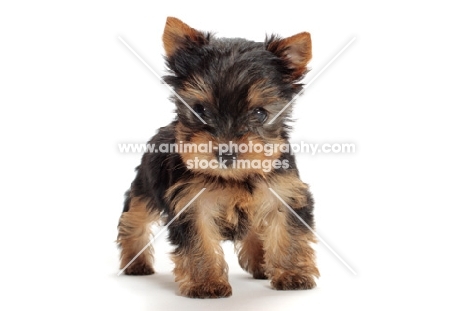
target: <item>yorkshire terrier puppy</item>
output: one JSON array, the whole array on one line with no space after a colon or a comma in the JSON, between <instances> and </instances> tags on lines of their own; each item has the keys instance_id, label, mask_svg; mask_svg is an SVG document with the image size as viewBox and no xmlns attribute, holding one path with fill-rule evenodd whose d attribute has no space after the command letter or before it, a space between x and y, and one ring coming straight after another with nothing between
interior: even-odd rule
<instances>
[{"instance_id":1,"label":"yorkshire terrier puppy","mask_svg":"<svg viewBox=\"0 0 468 311\"><path fill-rule=\"evenodd\" d=\"M279 290L312 289L319 275L311 242L316 242L314 234L297 216L313 228L313 200L306 184L301 181L293 154L287 151L291 108L288 104L303 87L299 82L304 76L312 55L310 33L303 32L287 38L271 36L264 42L255 42L243 39L216 38L210 33L193 29L178 19L169 16L164 30L163 41L169 75L164 78L177 95L172 98L175 104L177 117L170 125L161 128L149 142L159 152L146 152L136 170L137 174L127 194L118 228L118 243L121 249L121 266L129 276L154 274L152 248L148 247L132 262L133 258L149 243L151 236L150 227L153 222L168 224L169 240L175 247L172 257L175 264L174 273L182 295L197 298L229 297L233 292L228 280L228 270L220 243L228 239L234 242L241 267L256 279L269 279L273 288ZM297 214L291 213L290 206Z\"/></svg>"}]
</instances>

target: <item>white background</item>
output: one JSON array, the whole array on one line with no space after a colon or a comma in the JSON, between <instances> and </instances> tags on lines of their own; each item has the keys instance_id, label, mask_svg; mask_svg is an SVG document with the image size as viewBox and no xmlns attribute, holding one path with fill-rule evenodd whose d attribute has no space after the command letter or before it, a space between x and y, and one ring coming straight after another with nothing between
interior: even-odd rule
<instances>
[{"instance_id":1,"label":"white background","mask_svg":"<svg viewBox=\"0 0 468 311\"><path fill-rule=\"evenodd\" d=\"M467 13L461 1L392 1L385 4L375 1L288 2L256 1L225 3L201 1L78 1L73 4L63 1L3 1L0 5L0 121L2 214L0 227L1 309L96 310L295 310L421 310L428 307L438 310L466 310L467 272L466 230L467 151ZM239 37L262 41L268 32L286 36L309 30L313 40L313 59L306 83L355 35L355 42L311 85L297 103L294 139L312 142L353 142L358 151L351 155L301 155L298 160L302 179L309 184L316 200L317 231L358 273L354 276L322 245L317 245L321 274L317 288L311 291L279 292L270 289L267 281L255 281L239 269L230 244L225 244L234 296L217 300L192 300L180 296L172 277L168 242L162 237L156 241L156 275L145 277L118 277L118 252L114 241L125 190L129 187L141 155L118 153L118 142L146 142L158 128L169 123L174 116L168 90L117 40L120 35L160 74L164 74L161 38L166 16L176 16L197 29L217 31L218 36Z\"/></svg>"}]
</instances>

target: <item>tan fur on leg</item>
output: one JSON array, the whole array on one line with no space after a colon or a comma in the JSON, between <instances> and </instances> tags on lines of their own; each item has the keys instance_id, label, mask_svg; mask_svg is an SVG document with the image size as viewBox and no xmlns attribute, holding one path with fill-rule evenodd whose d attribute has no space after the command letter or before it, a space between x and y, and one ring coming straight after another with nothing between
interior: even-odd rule
<instances>
[{"instance_id":1,"label":"tan fur on leg","mask_svg":"<svg viewBox=\"0 0 468 311\"><path fill-rule=\"evenodd\" d=\"M254 224L258 229L259 235L263 243L265 262L265 272L274 288L279 290L298 289L309 289L315 287L315 278L319 278L319 272L316 266L315 253L310 244L316 241L314 234L308 229L291 220L295 217L284 204L270 192L269 187L276 191L292 208L301 208L307 200L305 196L306 185L302 183L296 175L291 174L274 178L269 185L259 185L261 202L258 202L258 208Z\"/></svg>"},{"instance_id":2,"label":"tan fur on leg","mask_svg":"<svg viewBox=\"0 0 468 311\"><path fill-rule=\"evenodd\" d=\"M258 235L255 229L252 227L242 241L236 242L236 249L238 253L239 263L242 268L246 271L252 274L253 278L258 279L266 279L267 277L264 270L264 255L263 244Z\"/></svg>"},{"instance_id":3,"label":"tan fur on leg","mask_svg":"<svg viewBox=\"0 0 468 311\"><path fill-rule=\"evenodd\" d=\"M232 289L228 282L228 267L224 259L223 252L220 243L222 238L215 220L219 215L219 210L213 199L213 195L208 192L202 194L191 209L187 211L185 217L191 224L195 234L186 237L191 240L185 247L176 249L173 255L175 280L179 283L179 288L182 295L194 298L208 298L227 297L232 295Z\"/></svg>"},{"instance_id":4,"label":"tan fur on leg","mask_svg":"<svg viewBox=\"0 0 468 311\"><path fill-rule=\"evenodd\" d=\"M121 248L121 263L120 268L122 269L149 243L151 234L151 224L159 219L159 214L150 212L147 207L147 201L137 198L132 198L131 201L129 211L122 213L118 227L119 233L117 242ZM128 275L146 275L154 273L153 266L153 249L151 245L130 264L123 272Z\"/></svg>"}]
</instances>

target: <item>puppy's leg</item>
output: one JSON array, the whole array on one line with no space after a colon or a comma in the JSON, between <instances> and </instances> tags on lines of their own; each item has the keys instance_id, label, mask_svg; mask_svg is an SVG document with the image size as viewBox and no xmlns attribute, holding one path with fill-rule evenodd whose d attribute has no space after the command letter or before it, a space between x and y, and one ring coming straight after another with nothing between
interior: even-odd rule
<instances>
[{"instance_id":1,"label":"puppy's leg","mask_svg":"<svg viewBox=\"0 0 468 311\"><path fill-rule=\"evenodd\" d=\"M316 286L315 279L319 277L319 272L316 266L315 253L310 244L316 240L313 232L306 227L276 196L271 196L265 193L267 203L263 205L264 213L262 219L257 221L263 223L261 238L264 242L265 258L265 273L271 281L272 287L278 290L311 289ZM283 176L271 184L271 188L313 229L313 218L312 213L313 201L307 188L296 176L287 177Z\"/></svg>"},{"instance_id":2,"label":"puppy's leg","mask_svg":"<svg viewBox=\"0 0 468 311\"><path fill-rule=\"evenodd\" d=\"M118 227L118 237L117 242L121 250L121 263L120 268L122 269L149 243L151 234L151 224L159 219L159 214L152 212L148 209L146 200L136 197L130 197L129 206L128 211L124 211L121 216ZM150 245L125 269L124 273L128 275L148 275L154 273L153 266L152 246Z\"/></svg>"},{"instance_id":3,"label":"puppy's leg","mask_svg":"<svg viewBox=\"0 0 468 311\"><path fill-rule=\"evenodd\" d=\"M176 281L179 282L180 291L182 295L193 298L214 298L231 296L232 290L228 280L227 272L228 268L224 259L219 236L212 221L193 219L193 215L187 214L173 231L177 231L184 232L182 237L188 241L180 241L172 257L175 264L174 272Z\"/></svg>"},{"instance_id":4,"label":"puppy's leg","mask_svg":"<svg viewBox=\"0 0 468 311\"><path fill-rule=\"evenodd\" d=\"M264 264L265 264L264 257L265 253L263 247L263 243L260 239L257 231L255 228L251 227L249 231L244 238L240 241L236 243L236 249L238 253L238 258L240 266L246 271L252 274L253 278L258 279L265 279L268 277L265 275Z\"/></svg>"},{"instance_id":5,"label":"puppy's leg","mask_svg":"<svg viewBox=\"0 0 468 311\"><path fill-rule=\"evenodd\" d=\"M216 220L219 216L219 207L214 204L216 198L205 193L177 218L169 228L169 238L176 247L172 257L175 264L174 272L175 276L175 280L179 283L179 288L182 295L194 298L214 298L231 296L232 292L231 286L228 282L228 269L220 243L222 239ZM181 193L175 204L174 212L177 213L198 191L195 190Z\"/></svg>"}]
</instances>

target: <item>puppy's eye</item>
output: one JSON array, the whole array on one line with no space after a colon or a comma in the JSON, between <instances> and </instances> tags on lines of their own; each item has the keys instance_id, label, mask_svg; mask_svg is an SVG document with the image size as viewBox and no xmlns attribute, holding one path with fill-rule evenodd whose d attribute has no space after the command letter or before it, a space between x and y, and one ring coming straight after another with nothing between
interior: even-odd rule
<instances>
[{"instance_id":1,"label":"puppy's eye","mask_svg":"<svg viewBox=\"0 0 468 311\"><path fill-rule=\"evenodd\" d=\"M197 104L193 106L193 110L199 115L202 116L206 114L206 109L203 105L199 104Z\"/></svg>"},{"instance_id":2,"label":"puppy's eye","mask_svg":"<svg viewBox=\"0 0 468 311\"><path fill-rule=\"evenodd\" d=\"M265 121L268 116L268 114L266 110L262 108L255 108L253 111L253 115L258 122L263 123Z\"/></svg>"}]
</instances>

